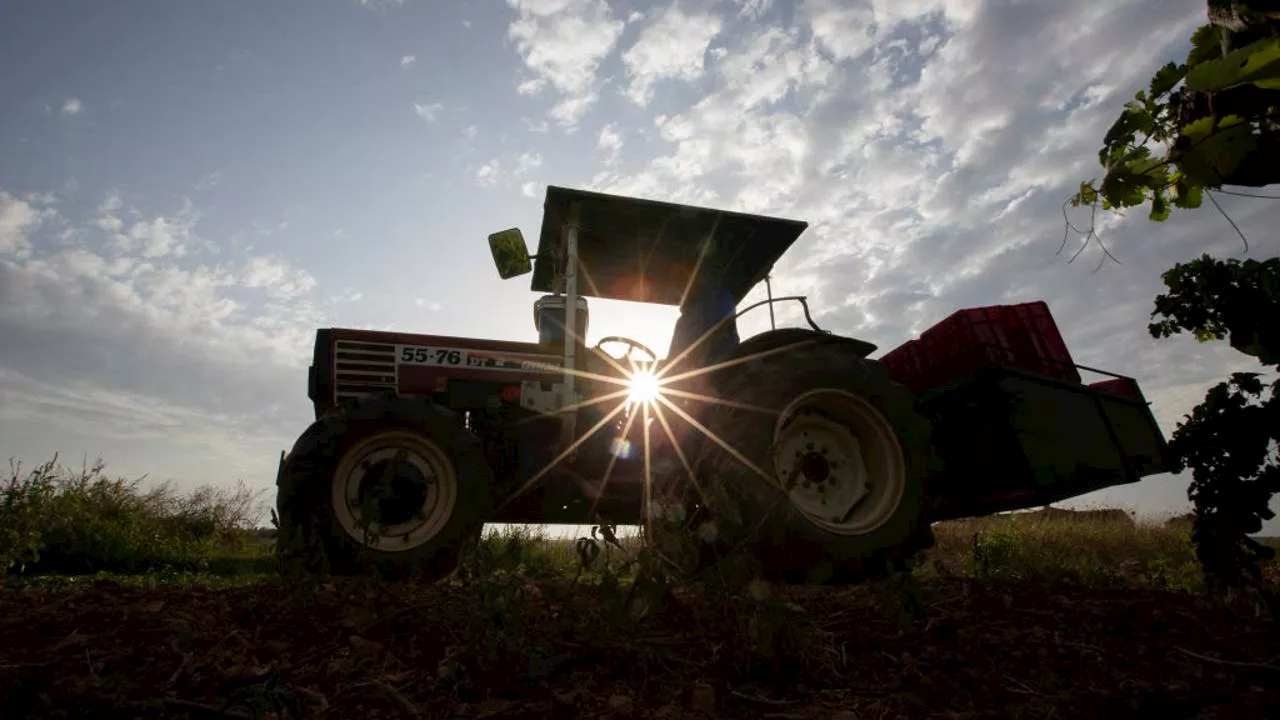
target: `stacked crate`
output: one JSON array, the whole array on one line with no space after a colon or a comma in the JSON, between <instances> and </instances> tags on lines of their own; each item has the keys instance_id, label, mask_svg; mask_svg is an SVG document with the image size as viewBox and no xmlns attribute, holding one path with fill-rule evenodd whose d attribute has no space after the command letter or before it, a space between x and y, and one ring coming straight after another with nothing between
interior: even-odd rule
<instances>
[{"instance_id":1,"label":"stacked crate","mask_svg":"<svg viewBox=\"0 0 1280 720\"><path fill-rule=\"evenodd\" d=\"M1040 301L1015 305L992 306L960 310L925 331L919 339L911 340L880 358L892 378L918 394L956 381L989 367L1000 366L1011 367L1079 384L1081 378L1046 304Z\"/></svg>"},{"instance_id":2,"label":"stacked crate","mask_svg":"<svg viewBox=\"0 0 1280 720\"><path fill-rule=\"evenodd\" d=\"M880 358L880 362L884 365L891 378L909 388L913 393L918 394L929 388L925 385L927 360L922 351L920 340L909 340Z\"/></svg>"},{"instance_id":3,"label":"stacked crate","mask_svg":"<svg viewBox=\"0 0 1280 720\"><path fill-rule=\"evenodd\" d=\"M1129 397L1145 401L1145 397L1134 379L1125 377L1119 377L1114 379L1092 383L1088 386L1091 388L1115 394L1120 396Z\"/></svg>"}]
</instances>

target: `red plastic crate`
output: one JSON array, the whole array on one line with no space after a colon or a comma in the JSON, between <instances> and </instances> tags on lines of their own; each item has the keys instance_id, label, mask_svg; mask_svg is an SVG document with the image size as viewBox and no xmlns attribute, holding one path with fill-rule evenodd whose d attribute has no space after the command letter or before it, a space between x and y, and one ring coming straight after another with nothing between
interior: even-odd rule
<instances>
[{"instance_id":1,"label":"red plastic crate","mask_svg":"<svg viewBox=\"0 0 1280 720\"><path fill-rule=\"evenodd\" d=\"M1114 379L1092 383L1088 387L1104 391L1118 395L1140 399L1145 401L1145 398L1136 382L1130 378L1116 378Z\"/></svg>"},{"instance_id":2,"label":"red plastic crate","mask_svg":"<svg viewBox=\"0 0 1280 720\"><path fill-rule=\"evenodd\" d=\"M1020 368L1076 383L1081 382L1081 378L1068 349L1046 303L1041 300L1027 303L1005 306L1009 324L1018 328L1010 332Z\"/></svg>"},{"instance_id":3,"label":"red plastic crate","mask_svg":"<svg viewBox=\"0 0 1280 720\"><path fill-rule=\"evenodd\" d=\"M959 310L923 333L920 339L921 349L927 361L922 380L925 386L931 388L947 384L988 367L1016 365L1016 356L1006 309L1002 306Z\"/></svg>"},{"instance_id":4,"label":"red plastic crate","mask_svg":"<svg viewBox=\"0 0 1280 720\"><path fill-rule=\"evenodd\" d=\"M879 360L893 380L904 385L913 392L918 393L925 389L924 378L927 366L927 359L921 351L921 343L917 340L910 340L885 354Z\"/></svg>"}]
</instances>

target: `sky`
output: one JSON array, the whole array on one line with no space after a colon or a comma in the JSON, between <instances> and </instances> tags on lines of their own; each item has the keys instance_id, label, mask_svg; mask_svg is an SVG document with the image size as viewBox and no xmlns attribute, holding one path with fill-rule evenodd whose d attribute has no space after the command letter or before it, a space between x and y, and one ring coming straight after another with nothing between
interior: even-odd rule
<instances>
[{"instance_id":1,"label":"sky","mask_svg":"<svg viewBox=\"0 0 1280 720\"><path fill-rule=\"evenodd\" d=\"M1104 262L1096 245L1069 261L1080 240L1073 236L1063 254L1063 202L1083 180L1102 175L1096 155L1108 126L1160 65L1185 58L1190 32L1205 21L1204 0L662 0L281 0L259 3L11 0L0 5L0 165L0 456L32 465L58 454L72 465L101 456L110 473L187 487L244 483L273 493L276 461L313 419L305 382L315 328L336 326L535 341L528 277L500 281L488 255L487 234L514 226L536 239L545 187L552 184L794 218L811 224L772 275L776 295L806 294L821 326L893 349L959 308L1044 299L1078 363L1138 378L1166 435L1226 373L1260 367L1224 344L1150 338L1146 329L1163 270L1207 252L1223 258L1275 256L1280 207L1266 200L1221 195L1220 203L1250 239L1249 252L1211 203L1156 225L1141 210L1099 218L1100 235L1120 263ZM589 341L618 332L666 349L676 313L672 308L593 300ZM1064 504L1125 507L1152 518L1188 510L1186 477L1161 475ZM743 336L768 328L763 308L742 319ZM780 305L779 321L795 325L798 310Z\"/></svg>"}]
</instances>

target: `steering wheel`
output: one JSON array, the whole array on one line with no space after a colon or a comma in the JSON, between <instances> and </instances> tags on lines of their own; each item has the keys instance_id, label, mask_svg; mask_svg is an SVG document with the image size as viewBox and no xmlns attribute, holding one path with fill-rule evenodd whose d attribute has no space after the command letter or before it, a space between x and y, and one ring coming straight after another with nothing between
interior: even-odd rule
<instances>
[{"instance_id":1,"label":"steering wheel","mask_svg":"<svg viewBox=\"0 0 1280 720\"><path fill-rule=\"evenodd\" d=\"M620 336L609 336L600 339L592 349L594 351L606 355L618 361L625 360L630 360L632 350L639 350L648 355L650 364L655 364L658 359L654 351L638 341L628 338ZM615 357L601 349L601 346L611 342L615 342L625 344L629 346L628 350L622 357Z\"/></svg>"}]
</instances>

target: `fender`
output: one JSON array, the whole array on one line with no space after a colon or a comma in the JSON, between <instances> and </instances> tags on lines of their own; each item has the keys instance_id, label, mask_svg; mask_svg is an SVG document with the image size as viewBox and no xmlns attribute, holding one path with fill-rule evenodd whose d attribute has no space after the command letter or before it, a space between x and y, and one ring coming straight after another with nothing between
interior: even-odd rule
<instances>
[{"instance_id":1,"label":"fender","mask_svg":"<svg viewBox=\"0 0 1280 720\"><path fill-rule=\"evenodd\" d=\"M723 362L800 343L839 344L848 346L862 358L866 358L878 348L875 344L861 340L803 328L783 328L763 332L743 341L726 357L718 358L716 362Z\"/></svg>"}]
</instances>

